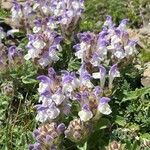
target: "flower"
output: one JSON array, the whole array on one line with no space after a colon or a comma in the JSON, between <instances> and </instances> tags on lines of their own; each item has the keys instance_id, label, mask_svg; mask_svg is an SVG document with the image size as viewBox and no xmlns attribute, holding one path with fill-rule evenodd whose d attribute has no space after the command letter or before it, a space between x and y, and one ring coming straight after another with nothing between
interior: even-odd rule
<instances>
[{"instance_id":1,"label":"flower","mask_svg":"<svg viewBox=\"0 0 150 150\"><path fill-rule=\"evenodd\" d=\"M117 67L117 64L116 64L112 66L111 67L109 71L109 89L112 89L112 84L115 77L120 77L120 74Z\"/></svg>"},{"instance_id":2,"label":"flower","mask_svg":"<svg viewBox=\"0 0 150 150\"><path fill-rule=\"evenodd\" d=\"M91 76L87 70L86 69L84 64L80 67L79 72L80 76L80 80L81 84L88 87L88 88L92 88L93 86L93 85L90 80L91 80Z\"/></svg>"},{"instance_id":3,"label":"flower","mask_svg":"<svg viewBox=\"0 0 150 150\"><path fill-rule=\"evenodd\" d=\"M108 103L110 100L110 98L106 97L102 97L99 102L98 109L99 112L103 114L108 115L112 112Z\"/></svg>"},{"instance_id":4,"label":"flower","mask_svg":"<svg viewBox=\"0 0 150 150\"><path fill-rule=\"evenodd\" d=\"M12 36L14 39L14 35L12 34L19 32L19 29L12 29L8 31L7 32L7 36Z\"/></svg>"},{"instance_id":5,"label":"flower","mask_svg":"<svg viewBox=\"0 0 150 150\"><path fill-rule=\"evenodd\" d=\"M99 67L99 72L97 73L93 73L92 75L94 79L100 79L100 84L101 82L100 86L101 84L101 88L103 88L105 84L106 73L106 69L101 65Z\"/></svg>"},{"instance_id":6,"label":"flower","mask_svg":"<svg viewBox=\"0 0 150 150\"><path fill-rule=\"evenodd\" d=\"M50 78L46 77L48 76L40 75L42 76L38 76L37 79L41 81L39 84L38 92L41 94L45 94L44 93L48 94L49 93L50 94L51 93L50 89L50 85L49 85L51 81Z\"/></svg>"},{"instance_id":7,"label":"flower","mask_svg":"<svg viewBox=\"0 0 150 150\"><path fill-rule=\"evenodd\" d=\"M18 19L20 21L22 19L23 15L22 10L22 6L15 0L13 0L13 6L11 10L12 14L12 21L17 22L18 22Z\"/></svg>"},{"instance_id":8,"label":"flower","mask_svg":"<svg viewBox=\"0 0 150 150\"><path fill-rule=\"evenodd\" d=\"M29 150L44 150L46 149L55 150L53 149L57 150L59 148L59 144L61 144L61 136L63 133L65 129L65 124L63 123L58 124L54 122L50 123L50 124L48 123L43 125L38 128L39 129L34 130L33 135L36 140L36 143L34 144L30 144L29 146Z\"/></svg>"},{"instance_id":9,"label":"flower","mask_svg":"<svg viewBox=\"0 0 150 150\"><path fill-rule=\"evenodd\" d=\"M90 122L83 122L79 119L75 119L71 121L70 122L67 129L66 129L64 133L65 133L65 137L71 140L72 141L77 143L81 141L81 140L85 140L88 136L88 134L89 134L92 127L91 126L89 123Z\"/></svg>"},{"instance_id":10,"label":"flower","mask_svg":"<svg viewBox=\"0 0 150 150\"><path fill-rule=\"evenodd\" d=\"M42 104L40 105L41 104L34 106L36 107L38 112L36 117L36 121L37 120L43 123L44 122L53 120L59 116L60 112L60 111L56 106L54 102L50 101L49 101L46 106Z\"/></svg>"},{"instance_id":11,"label":"flower","mask_svg":"<svg viewBox=\"0 0 150 150\"><path fill-rule=\"evenodd\" d=\"M28 45L27 43L28 53L24 58L27 60L32 59L33 63L35 60L39 60L37 62L43 67L45 67L49 65L53 62L55 62L59 60L58 53L61 50L60 43L62 41L62 37L60 36L55 32L48 31L47 33L40 35L42 34L38 34L30 35L28 36L29 40Z\"/></svg>"},{"instance_id":12,"label":"flower","mask_svg":"<svg viewBox=\"0 0 150 150\"><path fill-rule=\"evenodd\" d=\"M60 89L58 89L55 94L53 94L51 98L52 98L52 99L55 103L56 105L60 105L65 99L66 97L62 94L62 90Z\"/></svg>"},{"instance_id":13,"label":"flower","mask_svg":"<svg viewBox=\"0 0 150 150\"><path fill-rule=\"evenodd\" d=\"M93 116L92 112L90 110L88 105L84 104L84 106L83 106L81 111L78 112L79 118L80 116L81 121L85 122L90 120Z\"/></svg>"},{"instance_id":14,"label":"flower","mask_svg":"<svg viewBox=\"0 0 150 150\"><path fill-rule=\"evenodd\" d=\"M0 27L0 44L3 38L4 39L6 37L6 33L4 31L2 27Z\"/></svg>"}]
</instances>

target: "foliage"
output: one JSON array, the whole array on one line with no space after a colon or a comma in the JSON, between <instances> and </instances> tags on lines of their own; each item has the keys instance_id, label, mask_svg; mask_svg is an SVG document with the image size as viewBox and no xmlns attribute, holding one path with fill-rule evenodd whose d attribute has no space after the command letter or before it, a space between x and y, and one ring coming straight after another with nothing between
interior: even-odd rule
<instances>
[{"instance_id":1,"label":"foliage","mask_svg":"<svg viewBox=\"0 0 150 150\"><path fill-rule=\"evenodd\" d=\"M114 80L114 87L111 92L106 89L105 95L109 94L109 92L112 93L110 105L112 109L112 113L107 116L103 115L95 124L89 137L75 144L75 143L65 138L63 141L61 149L68 150L109 150L113 141L117 141L121 145L122 149L129 150L148 150L150 147L149 143L150 139L150 88L141 86L141 74L142 72L135 68L135 64L124 64L124 67L120 69L121 74L120 77ZM43 74L47 74L47 70L40 67L33 62L29 61L26 61L18 66L9 66L6 71L0 71L0 83L1 87L0 96L0 150L24 150L28 149L28 145L35 141L32 134L33 130L39 125L36 120L35 104L38 104L39 95L37 92L38 85L37 76ZM130 27L137 27L141 26L143 22L139 13L141 10L140 6L145 7L144 4L148 2L136 0L129 1L111 0L107 1L101 0L86 0L86 10L80 25L79 29L81 32L90 30L91 31L98 32L102 26L106 15L111 15L117 25L122 18L130 18ZM52 65L60 75L62 70L75 71L76 73L79 69L82 62L74 56L74 50L72 50L73 45L79 41L76 36L71 44L71 40L65 39L62 44L63 51L58 52L59 61ZM28 42L24 31L14 34L17 41L17 46L23 49L26 54L26 46ZM76 119L75 117L79 109L79 104L74 102L73 107L72 116L66 116L65 124L69 125L70 120ZM150 57L149 52L142 51L139 58L142 63L149 61ZM0 21L3 21L5 17L9 16L9 13L3 10L0 10ZM150 49L148 45L146 49ZM105 63L106 68L108 69L108 67ZM108 84L107 79L105 84ZM96 81L92 81L94 82L100 84ZM13 41L13 38L9 38Z\"/></svg>"}]
</instances>

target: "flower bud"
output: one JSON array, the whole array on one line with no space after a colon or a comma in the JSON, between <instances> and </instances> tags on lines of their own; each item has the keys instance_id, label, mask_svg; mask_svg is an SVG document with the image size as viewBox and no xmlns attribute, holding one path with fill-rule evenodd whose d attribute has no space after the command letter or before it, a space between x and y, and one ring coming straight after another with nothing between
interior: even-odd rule
<instances>
[{"instance_id":1,"label":"flower bud","mask_svg":"<svg viewBox=\"0 0 150 150\"><path fill-rule=\"evenodd\" d=\"M65 134L66 138L70 139L72 141L77 143L82 141L86 139L91 129L91 125L87 122L83 122L79 119L75 119L71 121L68 127L65 131Z\"/></svg>"},{"instance_id":2,"label":"flower bud","mask_svg":"<svg viewBox=\"0 0 150 150\"><path fill-rule=\"evenodd\" d=\"M13 84L12 82L7 82L9 83L4 83L1 85L1 89L2 93L3 94L7 96L12 97L14 95L14 91Z\"/></svg>"},{"instance_id":3,"label":"flower bud","mask_svg":"<svg viewBox=\"0 0 150 150\"><path fill-rule=\"evenodd\" d=\"M115 141L114 141L110 143L109 146L109 150L122 150L121 145L119 142Z\"/></svg>"},{"instance_id":4,"label":"flower bud","mask_svg":"<svg viewBox=\"0 0 150 150\"><path fill-rule=\"evenodd\" d=\"M61 136L63 132L65 129L65 125L62 123L58 125L54 122L53 122L49 124L48 123L43 125L34 131L33 134L37 142L35 144L31 144L29 147L30 150L35 150L39 149L37 150L55 149L59 149L58 148L61 142ZM34 148L38 148L36 149Z\"/></svg>"}]
</instances>

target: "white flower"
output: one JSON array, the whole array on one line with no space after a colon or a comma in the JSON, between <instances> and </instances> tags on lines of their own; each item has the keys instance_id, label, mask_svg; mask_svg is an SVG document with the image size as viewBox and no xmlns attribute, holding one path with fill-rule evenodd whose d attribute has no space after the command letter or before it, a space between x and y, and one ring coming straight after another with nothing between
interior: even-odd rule
<instances>
[{"instance_id":1,"label":"white flower","mask_svg":"<svg viewBox=\"0 0 150 150\"><path fill-rule=\"evenodd\" d=\"M1 41L1 40L5 38L6 37L6 33L0 30L0 43Z\"/></svg>"},{"instance_id":2,"label":"white flower","mask_svg":"<svg viewBox=\"0 0 150 150\"><path fill-rule=\"evenodd\" d=\"M77 10L81 7L80 6L79 2L75 1L72 2L72 7L76 10Z\"/></svg>"},{"instance_id":3,"label":"white flower","mask_svg":"<svg viewBox=\"0 0 150 150\"><path fill-rule=\"evenodd\" d=\"M40 58L38 61L41 66L44 67L48 66L49 63L50 65L51 61L47 58Z\"/></svg>"},{"instance_id":4,"label":"white flower","mask_svg":"<svg viewBox=\"0 0 150 150\"><path fill-rule=\"evenodd\" d=\"M33 42L33 46L38 50L39 49L43 49L45 47L46 43L41 40L38 39Z\"/></svg>"},{"instance_id":5,"label":"white flower","mask_svg":"<svg viewBox=\"0 0 150 150\"><path fill-rule=\"evenodd\" d=\"M80 50L76 52L75 55L77 57L80 59L82 59L84 56L84 51Z\"/></svg>"},{"instance_id":6,"label":"white flower","mask_svg":"<svg viewBox=\"0 0 150 150\"><path fill-rule=\"evenodd\" d=\"M54 94L53 96L52 94L52 100L56 103L54 104L59 105L64 101L65 97L63 94Z\"/></svg>"},{"instance_id":7,"label":"white flower","mask_svg":"<svg viewBox=\"0 0 150 150\"><path fill-rule=\"evenodd\" d=\"M55 106L54 105L51 109L51 107L45 110L38 111L38 113L36 117L36 120L42 122L42 123L48 120L52 120L56 118L57 118L60 113L60 110Z\"/></svg>"},{"instance_id":8,"label":"white flower","mask_svg":"<svg viewBox=\"0 0 150 150\"><path fill-rule=\"evenodd\" d=\"M102 59L99 58L101 57L94 59L93 57L90 61L90 62L92 65L96 67L99 66L102 60Z\"/></svg>"},{"instance_id":9,"label":"white flower","mask_svg":"<svg viewBox=\"0 0 150 150\"><path fill-rule=\"evenodd\" d=\"M102 114L108 115L112 112L108 103L103 103L105 104L99 104L98 109Z\"/></svg>"},{"instance_id":10,"label":"white flower","mask_svg":"<svg viewBox=\"0 0 150 150\"><path fill-rule=\"evenodd\" d=\"M57 28L57 24L55 22L49 21L47 24L47 25L51 30L52 28L52 30Z\"/></svg>"},{"instance_id":11,"label":"white flower","mask_svg":"<svg viewBox=\"0 0 150 150\"><path fill-rule=\"evenodd\" d=\"M9 36L9 35L13 36L13 34L19 32L19 29L12 29L7 32L7 36Z\"/></svg>"},{"instance_id":12,"label":"white flower","mask_svg":"<svg viewBox=\"0 0 150 150\"><path fill-rule=\"evenodd\" d=\"M48 86L49 88L48 83L46 83L40 82L39 85L38 91L39 93L43 93L48 90Z\"/></svg>"},{"instance_id":13,"label":"white flower","mask_svg":"<svg viewBox=\"0 0 150 150\"><path fill-rule=\"evenodd\" d=\"M12 21L14 21L18 19L21 19L23 16L21 9L20 8L17 12L13 7L12 9Z\"/></svg>"},{"instance_id":14,"label":"white flower","mask_svg":"<svg viewBox=\"0 0 150 150\"><path fill-rule=\"evenodd\" d=\"M42 103L43 106L47 106L51 104L52 103L52 99L49 98L42 95L41 95L39 99L39 102L43 102Z\"/></svg>"},{"instance_id":15,"label":"white flower","mask_svg":"<svg viewBox=\"0 0 150 150\"><path fill-rule=\"evenodd\" d=\"M85 42L81 42L80 47L82 51L85 51L90 48L90 45Z\"/></svg>"},{"instance_id":16,"label":"white flower","mask_svg":"<svg viewBox=\"0 0 150 150\"><path fill-rule=\"evenodd\" d=\"M35 10L41 5L39 3L35 3L33 6L33 10Z\"/></svg>"},{"instance_id":17,"label":"white flower","mask_svg":"<svg viewBox=\"0 0 150 150\"><path fill-rule=\"evenodd\" d=\"M113 35L111 38L111 44L114 45L118 43L121 43L121 39L116 35Z\"/></svg>"},{"instance_id":18,"label":"white flower","mask_svg":"<svg viewBox=\"0 0 150 150\"><path fill-rule=\"evenodd\" d=\"M90 80L83 80L81 81L83 85L88 87L89 88L93 88L93 85Z\"/></svg>"},{"instance_id":19,"label":"white flower","mask_svg":"<svg viewBox=\"0 0 150 150\"><path fill-rule=\"evenodd\" d=\"M114 54L114 56L115 56L119 59L123 59L125 57L125 53L124 52L120 50L121 51L117 50Z\"/></svg>"},{"instance_id":20,"label":"white flower","mask_svg":"<svg viewBox=\"0 0 150 150\"><path fill-rule=\"evenodd\" d=\"M46 121L48 118L47 114L42 112L43 111L38 111L38 113L36 117L36 120L42 122L42 123Z\"/></svg>"},{"instance_id":21,"label":"white flower","mask_svg":"<svg viewBox=\"0 0 150 150\"><path fill-rule=\"evenodd\" d=\"M136 54L136 49L134 45L134 47L132 46L127 45L127 46L124 47L125 51L125 54L128 56L132 56L135 52Z\"/></svg>"},{"instance_id":22,"label":"white flower","mask_svg":"<svg viewBox=\"0 0 150 150\"><path fill-rule=\"evenodd\" d=\"M59 59L59 58L58 54L56 50L51 50L53 51L49 52L49 57L50 55L51 60L56 61L60 60Z\"/></svg>"},{"instance_id":23,"label":"white flower","mask_svg":"<svg viewBox=\"0 0 150 150\"><path fill-rule=\"evenodd\" d=\"M56 107L55 107L51 109L48 109L46 113L47 113L49 119L51 120L57 118L60 113L60 110Z\"/></svg>"},{"instance_id":24,"label":"white flower","mask_svg":"<svg viewBox=\"0 0 150 150\"><path fill-rule=\"evenodd\" d=\"M101 77L99 72L95 72L97 73L93 73L92 76L94 79L100 79L100 77Z\"/></svg>"},{"instance_id":25,"label":"white flower","mask_svg":"<svg viewBox=\"0 0 150 150\"><path fill-rule=\"evenodd\" d=\"M63 88L62 89L63 93L71 93L74 89L71 83L65 83L64 85L63 83Z\"/></svg>"},{"instance_id":26,"label":"white flower","mask_svg":"<svg viewBox=\"0 0 150 150\"><path fill-rule=\"evenodd\" d=\"M49 14L49 10L47 6L42 6L42 10L45 15L48 15Z\"/></svg>"},{"instance_id":27,"label":"white flower","mask_svg":"<svg viewBox=\"0 0 150 150\"><path fill-rule=\"evenodd\" d=\"M33 26L33 33L37 33L41 31L43 29L40 27L35 26L34 28Z\"/></svg>"},{"instance_id":28,"label":"white flower","mask_svg":"<svg viewBox=\"0 0 150 150\"><path fill-rule=\"evenodd\" d=\"M73 89L75 89L79 87L80 85L80 80L78 78L74 78L76 79L73 79L72 83Z\"/></svg>"},{"instance_id":29,"label":"white flower","mask_svg":"<svg viewBox=\"0 0 150 150\"><path fill-rule=\"evenodd\" d=\"M25 60L30 60L28 59L34 58L32 59L39 57L39 55L41 52L40 48L39 50L34 49L36 48L31 48L28 50L28 54L24 56Z\"/></svg>"},{"instance_id":30,"label":"white flower","mask_svg":"<svg viewBox=\"0 0 150 150\"><path fill-rule=\"evenodd\" d=\"M90 120L93 116L92 112L89 110L84 110L84 109L80 111L79 112L78 114L82 122L83 120L85 122Z\"/></svg>"}]
</instances>

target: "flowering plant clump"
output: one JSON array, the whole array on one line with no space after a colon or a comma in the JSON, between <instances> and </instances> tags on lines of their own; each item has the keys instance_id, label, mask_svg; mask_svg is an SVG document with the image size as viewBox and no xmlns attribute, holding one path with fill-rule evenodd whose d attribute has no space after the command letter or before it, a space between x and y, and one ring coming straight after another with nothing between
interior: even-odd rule
<instances>
[{"instance_id":1,"label":"flowering plant clump","mask_svg":"<svg viewBox=\"0 0 150 150\"><path fill-rule=\"evenodd\" d=\"M81 15L84 9L84 1L72 0L67 1L59 0L61 1L57 1L53 0L55 1L28 1L22 4L20 4L16 1L13 2L12 13L12 21L15 23L16 27L22 28L22 27L27 30L28 37L29 41L28 46L27 44L28 53L25 57L26 60L32 59L32 61L37 63L43 67L50 65L54 62L58 61L59 59L58 52L62 50L61 49L60 42L62 41L62 37L58 34L58 28L60 28L63 36L69 38L74 34L70 35L75 29L81 17Z\"/></svg>"},{"instance_id":2,"label":"flowering plant clump","mask_svg":"<svg viewBox=\"0 0 150 150\"><path fill-rule=\"evenodd\" d=\"M12 34L19 31L13 30L9 30L6 34L4 31L2 27L0 27L0 50L1 48L0 55L0 69L4 71L5 70L7 69L5 68L10 68L12 66L19 66L17 65L23 64L23 50L20 48L14 45L10 46L4 46L6 45L2 43L2 40L6 38L11 35L12 36L14 35Z\"/></svg>"},{"instance_id":3,"label":"flowering plant clump","mask_svg":"<svg viewBox=\"0 0 150 150\"><path fill-rule=\"evenodd\" d=\"M117 27L113 24L112 19L109 15L106 19L105 23L104 23L102 31L97 35L93 34L95 33L87 32L78 34L78 35L80 42L73 47L77 50L76 51L75 55L83 62L89 63L90 62L94 67L98 67L101 63L114 63L114 64L122 62L120 61L125 61L131 59L137 52L136 48L135 48L137 41L133 40L129 38L129 34L127 30L126 25L128 21L127 19L123 19L118 27Z\"/></svg>"},{"instance_id":4,"label":"flowering plant clump","mask_svg":"<svg viewBox=\"0 0 150 150\"><path fill-rule=\"evenodd\" d=\"M8 119L2 124L7 124L7 132L16 126L20 126L17 131L21 130L21 124L23 124L23 131L29 128L33 131L31 136L25 137L29 150L47 150L84 149L88 150L96 148L101 149L105 148L112 149L123 149L123 144L121 143L126 137L124 130L120 131L116 129L119 125L127 128L127 117L129 123L133 115L136 123L142 121L130 112L125 110L129 103L123 104L129 99L133 99L146 96L149 91L147 90L144 95L134 95L126 99L126 93L133 89L129 82L136 76L130 77L128 71L133 71L130 67L137 63L137 57L138 51L137 46L137 40L130 38L130 34L127 27L128 19L123 19L118 25L114 24L111 16L107 16L106 20L102 26L102 30L97 33L90 31L78 31L79 27L85 8L85 4L84 0L28 0L24 2L17 2L17 0L13 0L11 9L13 26L11 30L6 31L0 26L0 71L5 73L0 81L1 85L1 92L5 100L9 97L10 106L7 102L7 107L10 111L4 115L3 119L8 115ZM13 115L10 115L12 111L16 111L16 116L13 121ZM24 110L25 117L19 114L20 110ZM21 38L16 36L16 33L24 35ZM5 42L10 39L15 43ZM18 117L23 121L18 124ZM10 138L12 138L13 132L10 132ZM103 138L108 140L101 143ZM16 145L11 144L10 149ZM26 146L20 148L18 145L19 149L24 149ZM139 134L133 137L138 138ZM134 107L134 102L130 105ZM147 111L147 107L142 109ZM10 108L11 104L15 107ZM98 132L103 129L107 129L100 132ZM13 126L9 127L12 122ZM18 66L22 66L17 70ZM135 80L134 86L137 84ZM7 74L8 69L10 74ZM126 112L126 115L121 115ZM118 134L117 138L114 136ZM116 140L121 139L121 141ZM92 143L94 141L95 145Z\"/></svg>"},{"instance_id":5,"label":"flowering plant clump","mask_svg":"<svg viewBox=\"0 0 150 150\"><path fill-rule=\"evenodd\" d=\"M115 78L120 76L120 74L117 66L123 58L129 59L136 54L136 47L135 49L136 42L129 39L127 31L126 32L125 27L127 20L123 20L117 28L113 25L110 15L104 24L103 31L99 33L98 38L95 34L87 32L79 34L80 41L82 42L74 46L77 50L75 54L81 61L82 64L77 73L73 72L63 71L62 75L57 75L53 68L49 68L48 72L48 76L42 75L37 78L40 80L38 91L40 95L39 101L41 104L36 105L38 113L36 119L43 123L51 122L61 120L61 121L70 115L74 118L75 117L69 124L67 128L64 132L65 137L68 138L74 142L79 142L86 139L90 133L94 130L94 126L99 120L102 116L102 114L109 115L112 111L109 103L111 99L107 97L106 88L107 88L111 91L113 87L113 82ZM76 103L78 112L77 111L76 115L72 113L74 103ZM107 76L107 70L102 64L106 65L113 64L110 68ZM92 83L94 79L99 79L101 83L96 84ZM93 72L94 69L99 70L98 72ZM108 84L105 83L108 77ZM108 95L111 96L111 94Z\"/></svg>"}]
</instances>

